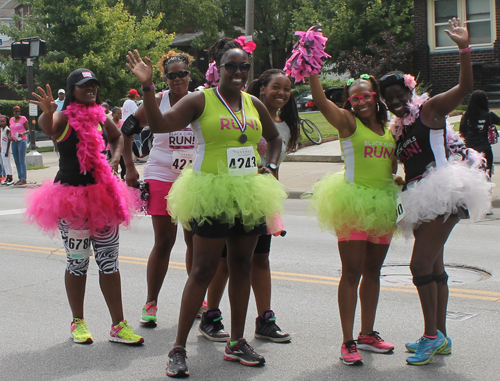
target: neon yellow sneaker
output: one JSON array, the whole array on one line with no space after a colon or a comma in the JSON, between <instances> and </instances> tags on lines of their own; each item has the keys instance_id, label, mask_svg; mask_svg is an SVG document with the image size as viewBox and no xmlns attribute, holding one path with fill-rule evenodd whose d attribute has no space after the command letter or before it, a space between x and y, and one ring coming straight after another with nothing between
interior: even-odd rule
<instances>
[{"instance_id":1,"label":"neon yellow sneaker","mask_svg":"<svg viewBox=\"0 0 500 381\"><path fill-rule=\"evenodd\" d=\"M86 323L83 319L75 318L71 323L71 331L74 343L89 344L93 343L93 339L92 335L88 330Z\"/></svg>"},{"instance_id":2,"label":"neon yellow sneaker","mask_svg":"<svg viewBox=\"0 0 500 381\"><path fill-rule=\"evenodd\" d=\"M112 324L111 328L109 341L114 342L127 344L132 345L140 344L144 343L144 338L136 334L133 330L131 326L129 326L126 320L122 320L118 325L114 326Z\"/></svg>"}]
</instances>

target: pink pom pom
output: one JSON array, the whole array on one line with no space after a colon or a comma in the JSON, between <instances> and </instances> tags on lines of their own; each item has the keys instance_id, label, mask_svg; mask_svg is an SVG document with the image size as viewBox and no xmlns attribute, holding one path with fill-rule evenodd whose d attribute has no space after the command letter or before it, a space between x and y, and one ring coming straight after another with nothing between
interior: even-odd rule
<instances>
[{"instance_id":1,"label":"pink pom pom","mask_svg":"<svg viewBox=\"0 0 500 381\"><path fill-rule=\"evenodd\" d=\"M292 76L296 82L305 82L305 78L311 75L320 73L323 65L323 61L331 57L324 51L326 43L328 39L321 34L323 33L313 30L317 27L312 27L306 32L296 30L295 35L301 36L294 48L291 56L287 61L284 69L287 75Z\"/></svg>"},{"instance_id":2,"label":"pink pom pom","mask_svg":"<svg viewBox=\"0 0 500 381\"><path fill-rule=\"evenodd\" d=\"M414 76L413 76L409 74L404 74L404 78L405 86L411 90L412 90L416 87L417 83Z\"/></svg>"}]
</instances>

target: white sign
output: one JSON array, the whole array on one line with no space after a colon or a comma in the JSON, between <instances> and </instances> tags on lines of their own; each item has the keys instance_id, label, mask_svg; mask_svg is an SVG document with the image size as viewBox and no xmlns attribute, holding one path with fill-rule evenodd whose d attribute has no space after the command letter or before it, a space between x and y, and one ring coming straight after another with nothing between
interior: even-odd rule
<instances>
[{"instance_id":1,"label":"white sign","mask_svg":"<svg viewBox=\"0 0 500 381\"><path fill-rule=\"evenodd\" d=\"M33 116L34 117L38 116L38 106L35 104L31 104L30 102L29 107L29 116Z\"/></svg>"}]
</instances>

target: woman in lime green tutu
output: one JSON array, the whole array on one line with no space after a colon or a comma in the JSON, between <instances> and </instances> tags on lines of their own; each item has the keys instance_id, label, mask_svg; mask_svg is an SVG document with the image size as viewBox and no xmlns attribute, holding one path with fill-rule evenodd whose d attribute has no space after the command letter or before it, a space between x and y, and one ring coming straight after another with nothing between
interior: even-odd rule
<instances>
[{"instance_id":1,"label":"woman in lime green tutu","mask_svg":"<svg viewBox=\"0 0 500 381\"><path fill-rule=\"evenodd\" d=\"M255 44L238 39L222 38L209 51L210 61L216 61L220 79L219 86L186 95L169 110L162 114L155 101L152 80L152 63L147 57L143 60L137 51L128 53L128 66L141 82L144 92L144 106L148 123L153 133L177 131L191 123L198 145L192 168L184 170L174 184L168 196L168 210L173 219L193 231L193 257L192 268L183 293L176 342L168 357L167 376L181 377L190 375L186 365L186 340L209 284L216 272L224 245L228 248L229 290L231 306L231 337L225 349L224 359L251 366L264 364L264 358L256 353L243 337L250 289L251 258L259 235L267 233L266 220L275 216L281 211L286 192L273 175L271 168L277 163L281 148L281 138L265 106L256 98L241 91L247 80L250 64L250 54ZM268 166L261 169L262 174L258 174L259 155L257 151L257 144L262 136L268 141Z\"/></svg>"},{"instance_id":2,"label":"woman in lime green tutu","mask_svg":"<svg viewBox=\"0 0 500 381\"><path fill-rule=\"evenodd\" d=\"M386 128L387 116L387 109L380 99L378 85L374 77L366 74L357 79L353 78L349 79L344 89L344 105L342 110L326 98L317 74L310 76L310 84L314 101L323 115L338 131L345 163L345 172L327 175L316 184L310 204L316 212L319 223L322 228L337 235L340 255L342 263L342 275L338 290L338 299L343 335L340 357L347 366L363 362L357 348L378 352L391 352L394 347L382 339L374 329L374 323L380 288L380 270L386 256L393 233L396 227L396 195L399 189L393 182L393 174L396 170L395 151L395 142L390 131ZM353 329L358 289L358 285L361 305L361 330L356 342L353 336Z\"/></svg>"}]
</instances>

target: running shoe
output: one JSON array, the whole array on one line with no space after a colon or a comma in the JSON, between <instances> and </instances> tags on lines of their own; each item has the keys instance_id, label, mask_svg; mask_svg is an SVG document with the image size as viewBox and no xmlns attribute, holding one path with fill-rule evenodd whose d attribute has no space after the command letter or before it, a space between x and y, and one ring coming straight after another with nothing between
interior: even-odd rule
<instances>
[{"instance_id":1,"label":"running shoe","mask_svg":"<svg viewBox=\"0 0 500 381\"><path fill-rule=\"evenodd\" d=\"M0 180L0 184L4 184L2 183L6 180L6 176L1 176Z\"/></svg>"},{"instance_id":2,"label":"running shoe","mask_svg":"<svg viewBox=\"0 0 500 381\"><path fill-rule=\"evenodd\" d=\"M447 342L447 346L437 352L437 354L443 355L447 355L451 354L452 350L452 342L451 338L447 337L446 336ZM420 340L416 340L418 341L410 342L406 343L405 346L408 351L413 353L417 350L418 344Z\"/></svg>"},{"instance_id":3,"label":"running shoe","mask_svg":"<svg viewBox=\"0 0 500 381\"><path fill-rule=\"evenodd\" d=\"M142 313L142 318L141 316L140 322L143 326L147 327L151 327L153 328L157 326L157 320L156 313L158 308L157 305L156 301L152 301L152 302L147 303L143 306Z\"/></svg>"},{"instance_id":4,"label":"running shoe","mask_svg":"<svg viewBox=\"0 0 500 381\"><path fill-rule=\"evenodd\" d=\"M228 341L225 350L224 356L224 360L231 361L239 361L242 365L249 366L254 366L261 365L265 363L264 357L256 353L254 350L247 342L244 338L240 338L234 345L230 345L230 341Z\"/></svg>"},{"instance_id":5,"label":"running shoe","mask_svg":"<svg viewBox=\"0 0 500 381\"><path fill-rule=\"evenodd\" d=\"M8 185L13 185L14 183L14 182L11 178L10 180L6 180L6 181L5 185L10 186Z\"/></svg>"},{"instance_id":6,"label":"running shoe","mask_svg":"<svg viewBox=\"0 0 500 381\"><path fill-rule=\"evenodd\" d=\"M131 345L140 344L144 343L144 338L136 334L126 320L122 320L118 325L114 326L112 324L111 328L109 341L114 342L127 344Z\"/></svg>"},{"instance_id":7,"label":"running shoe","mask_svg":"<svg viewBox=\"0 0 500 381\"><path fill-rule=\"evenodd\" d=\"M196 318L202 318L203 314L203 313L207 312L207 310L208 304L206 300L204 300L201 307L200 308L196 316Z\"/></svg>"},{"instance_id":8,"label":"running shoe","mask_svg":"<svg viewBox=\"0 0 500 381\"><path fill-rule=\"evenodd\" d=\"M187 367L186 362L187 356L185 348L181 346L174 346L174 348L170 351L168 355L168 359L166 371L167 376L175 378L179 378L188 377L190 374Z\"/></svg>"},{"instance_id":9,"label":"running shoe","mask_svg":"<svg viewBox=\"0 0 500 381\"><path fill-rule=\"evenodd\" d=\"M378 332L373 331L365 335L358 334L357 347L358 349L380 353L386 353L390 352L394 350L394 346L391 344L386 342L380 337Z\"/></svg>"},{"instance_id":10,"label":"running shoe","mask_svg":"<svg viewBox=\"0 0 500 381\"><path fill-rule=\"evenodd\" d=\"M220 309L214 309L203 313L198 329L208 340L219 342L223 342L227 341L230 337L228 333L224 330L224 326L221 321L222 320L221 313Z\"/></svg>"},{"instance_id":11,"label":"running shoe","mask_svg":"<svg viewBox=\"0 0 500 381\"><path fill-rule=\"evenodd\" d=\"M287 342L291 340L291 336L287 333L283 332L280 328L276 323L276 319L275 315L273 311L269 310L264 313L263 317L260 316L256 318L256 324L255 337L261 339L266 339L275 342Z\"/></svg>"},{"instance_id":12,"label":"running shoe","mask_svg":"<svg viewBox=\"0 0 500 381\"><path fill-rule=\"evenodd\" d=\"M74 343L89 344L93 343L93 339L92 335L88 330L86 323L83 319L75 318L71 323L71 331Z\"/></svg>"},{"instance_id":13,"label":"running shoe","mask_svg":"<svg viewBox=\"0 0 500 381\"><path fill-rule=\"evenodd\" d=\"M361 365L363 362L362 356L358 353L356 342L353 340L342 344L341 349L341 355L340 359L342 360L344 364L349 365Z\"/></svg>"},{"instance_id":14,"label":"running shoe","mask_svg":"<svg viewBox=\"0 0 500 381\"><path fill-rule=\"evenodd\" d=\"M439 331L437 331L439 336L435 339L430 339L423 336L418 341L418 345L416 349L414 354L413 354L407 358L407 363L411 365L424 365L428 364L435 354L439 351L445 348L447 344L447 340L443 334Z\"/></svg>"}]
</instances>

